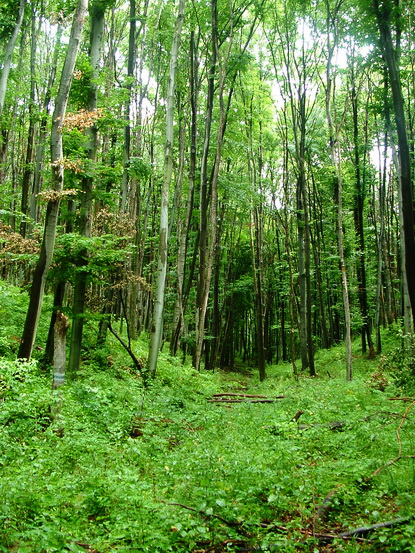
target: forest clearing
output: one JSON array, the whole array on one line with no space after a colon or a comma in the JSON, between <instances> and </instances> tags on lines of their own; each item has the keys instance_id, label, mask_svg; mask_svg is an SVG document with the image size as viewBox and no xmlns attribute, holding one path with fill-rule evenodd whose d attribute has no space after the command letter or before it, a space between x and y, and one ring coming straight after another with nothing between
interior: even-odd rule
<instances>
[{"instance_id":1,"label":"forest clearing","mask_svg":"<svg viewBox=\"0 0 415 553\"><path fill-rule=\"evenodd\" d=\"M0 363L0 475L0 551L37 553L73 551L78 553L139 552L297 552L414 552L415 460L414 452L415 396L414 359L404 358L394 329L383 335L387 352L383 358L370 360L356 346L354 381L344 382L344 345L317 354L318 377L300 376L296 382L289 364L268 367L268 379L260 383L256 368L241 366L233 371L199 372L166 353L160 353L158 376L146 387L120 343L113 337L104 349L93 348L77 379L52 392L52 375L39 361L15 362L13 352L18 345L11 337L22 322L27 301L16 288L1 285L2 315L1 343L4 355ZM147 342L139 342L134 346L139 355L147 355Z\"/></svg>"}]
</instances>

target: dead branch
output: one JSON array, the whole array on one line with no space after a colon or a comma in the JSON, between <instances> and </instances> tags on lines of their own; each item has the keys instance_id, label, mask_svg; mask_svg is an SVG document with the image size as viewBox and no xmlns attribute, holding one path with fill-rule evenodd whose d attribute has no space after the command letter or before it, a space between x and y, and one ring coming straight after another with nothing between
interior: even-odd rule
<instances>
[{"instance_id":1,"label":"dead branch","mask_svg":"<svg viewBox=\"0 0 415 553\"><path fill-rule=\"evenodd\" d=\"M284 396L277 396L272 398L270 397L258 395L232 394L214 394L213 397L208 400L211 403L272 403L280 399L286 398Z\"/></svg>"},{"instance_id":2,"label":"dead branch","mask_svg":"<svg viewBox=\"0 0 415 553\"><path fill-rule=\"evenodd\" d=\"M132 360L134 364L135 368L136 368L143 378L144 383L146 382L145 378L144 369L142 362L136 357L129 344L126 344L122 338L116 333L111 324L111 322L108 323L108 328L110 331L120 343L127 352Z\"/></svg>"},{"instance_id":3,"label":"dead branch","mask_svg":"<svg viewBox=\"0 0 415 553\"><path fill-rule=\"evenodd\" d=\"M299 409L293 417L292 420L296 422L297 422L303 413L303 412L300 408L300 411Z\"/></svg>"},{"instance_id":4,"label":"dead branch","mask_svg":"<svg viewBox=\"0 0 415 553\"><path fill-rule=\"evenodd\" d=\"M415 458L415 455L402 455L402 444L400 432L402 428L404 423L408 418L408 414L411 409L415 404L415 400L412 400L405 410L402 416L401 415L401 420L395 432L397 437L398 445L398 454L396 457L380 467L372 473L372 475L367 479L370 479L376 476L384 469L394 464L402 459L406 459Z\"/></svg>"},{"instance_id":5,"label":"dead branch","mask_svg":"<svg viewBox=\"0 0 415 553\"><path fill-rule=\"evenodd\" d=\"M415 459L415 455L399 455L374 471L367 479L368 480L378 475L381 471L403 459Z\"/></svg>"},{"instance_id":6,"label":"dead branch","mask_svg":"<svg viewBox=\"0 0 415 553\"><path fill-rule=\"evenodd\" d=\"M345 538L352 538L352 537L365 535L375 530L386 528L390 528L391 527L403 524L410 521L414 517L403 517L389 521L375 524L370 526L362 527L343 533L336 537Z\"/></svg>"},{"instance_id":7,"label":"dead branch","mask_svg":"<svg viewBox=\"0 0 415 553\"><path fill-rule=\"evenodd\" d=\"M327 493L323 500L318 507L313 520L314 527L319 521L321 519L323 520L326 516L328 511L332 504L333 499L336 493L341 486L341 484L337 484L336 486Z\"/></svg>"},{"instance_id":8,"label":"dead branch","mask_svg":"<svg viewBox=\"0 0 415 553\"><path fill-rule=\"evenodd\" d=\"M398 401L411 402L415 401L415 398L413 397L390 397L392 398L388 398L388 400L393 401Z\"/></svg>"},{"instance_id":9,"label":"dead branch","mask_svg":"<svg viewBox=\"0 0 415 553\"><path fill-rule=\"evenodd\" d=\"M213 394L213 397L233 397L233 396L237 397L256 398L266 398L269 396L263 395L248 394L242 393L216 393L218 394Z\"/></svg>"}]
</instances>

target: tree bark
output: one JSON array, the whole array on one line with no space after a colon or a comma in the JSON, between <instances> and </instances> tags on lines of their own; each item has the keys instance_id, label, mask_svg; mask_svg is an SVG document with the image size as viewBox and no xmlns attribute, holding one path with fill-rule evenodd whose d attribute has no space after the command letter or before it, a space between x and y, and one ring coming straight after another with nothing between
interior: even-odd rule
<instances>
[{"instance_id":1,"label":"tree bark","mask_svg":"<svg viewBox=\"0 0 415 553\"><path fill-rule=\"evenodd\" d=\"M177 258L177 291L175 309L173 318L172 333L170 345L170 352L176 356L179 346L184 324L185 294L184 295L185 273L186 257L188 237L194 203L194 189L196 169L197 143L197 118L198 96L198 69L195 40L194 32L192 30L190 44L190 95L191 117L191 133L190 156L188 183L188 189L185 219L181 229Z\"/></svg>"},{"instance_id":2,"label":"tree bark","mask_svg":"<svg viewBox=\"0 0 415 553\"><path fill-rule=\"evenodd\" d=\"M56 315L56 319L54 327L54 346L53 365L54 371L52 388L56 389L63 385L65 380L66 358L66 336L69 325L69 319L59 310Z\"/></svg>"},{"instance_id":3,"label":"tree bark","mask_svg":"<svg viewBox=\"0 0 415 553\"><path fill-rule=\"evenodd\" d=\"M164 175L161 201L157 280L149 351L148 368L151 375L155 375L163 328L163 317L166 275L167 273L168 235L169 223L168 219L169 205L169 192L172 179L173 163L174 121L174 97L176 80L177 62L184 16L185 0L179 0L178 10L174 32L170 60L168 88L166 102L166 136L164 166Z\"/></svg>"},{"instance_id":4,"label":"tree bark","mask_svg":"<svg viewBox=\"0 0 415 553\"><path fill-rule=\"evenodd\" d=\"M332 70L332 58L337 38L336 28L330 30L330 21L332 21L327 6L327 17L328 57L326 69L326 114L329 136L329 140L332 162L336 172L333 177L334 201L337 206L337 221L336 228L339 256L339 263L341 275L342 291L344 313L345 329L346 361L346 380L352 381L352 347L350 306L347 274L344 250L343 225L343 191L341 167L341 163L340 138L337 131L337 126L333 123L332 114L332 104L331 99L333 83ZM334 33L334 43L332 44L330 38L332 30ZM338 8L340 7L340 3L337 3Z\"/></svg>"},{"instance_id":5,"label":"tree bark","mask_svg":"<svg viewBox=\"0 0 415 553\"><path fill-rule=\"evenodd\" d=\"M81 38L86 12L88 5L88 0L79 0L74 16L71 32L64 64L61 75L59 88L55 102L55 107L52 120L51 139L51 163L52 167L51 188L49 195L40 254L34 273L30 295L30 299L20 346L18 353L18 358L29 360L31 356L36 335L42 304L46 279L52 260L54 249L59 209L64 177L62 160L63 154L62 134L61 129L64 119L77 55Z\"/></svg>"},{"instance_id":6,"label":"tree bark","mask_svg":"<svg viewBox=\"0 0 415 553\"><path fill-rule=\"evenodd\" d=\"M72 379L80 366L84 319L84 315L87 287L87 276L88 252L86 248L79 253L77 264L78 271L74 287L73 300L73 314L72 329L70 341L70 353L68 367L68 373ZM105 16L105 6L98 2L94 2L91 6L90 13L91 20L90 27L90 46L89 59L92 70L91 80L88 84L88 98L87 109L92 112L97 109L97 100L98 94L96 82L98 75L103 43ZM82 186L78 230L80 235L87 238L91 236L93 197L93 175L83 175L81 182ZM96 125L95 124L86 131L88 141L85 154L93 164L96 160L98 137Z\"/></svg>"},{"instance_id":7,"label":"tree bark","mask_svg":"<svg viewBox=\"0 0 415 553\"><path fill-rule=\"evenodd\" d=\"M26 236L27 223L28 201L29 191L31 179L33 175L32 162L34 146L35 124L34 108L35 106L35 74L36 62L37 36L35 11L32 7L31 38L30 63L30 94L28 111L29 113L29 125L27 143L25 164L23 173L22 184L21 209L23 216L20 227L20 233L24 239Z\"/></svg>"},{"instance_id":8,"label":"tree bark","mask_svg":"<svg viewBox=\"0 0 415 553\"><path fill-rule=\"evenodd\" d=\"M129 174L131 134L131 127L130 120L131 116L132 82L134 75L137 51L136 42L136 0L130 0L129 24L129 40L126 90L127 88L127 98L125 108L124 144L123 149L124 168L123 172L121 192L121 202L120 207L122 214L126 211L129 183Z\"/></svg>"},{"instance_id":9,"label":"tree bark","mask_svg":"<svg viewBox=\"0 0 415 553\"><path fill-rule=\"evenodd\" d=\"M11 67L12 56L15 45L23 20L26 0L20 0L18 16L15 26L6 48L5 55L2 72L0 78L0 118L3 112L8 79Z\"/></svg>"},{"instance_id":10,"label":"tree bark","mask_svg":"<svg viewBox=\"0 0 415 553\"><path fill-rule=\"evenodd\" d=\"M44 159L47 130L48 117L50 112L51 94L52 88L55 82L59 53L61 45L62 26L60 23L57 32L53 55L50 67L50 72L45 92L43 103L43 114L40 122L36 148L33 184L30 196L30 206L29 213L31 221L30 225L34 222L38 222L38 216L37 195L41 189L42 181L42 171ZM31 226L28 232L31 233Z\"/></svg>"},{"instance_id":11,"label":"tree bark","mask_svg":"<svg viewBox=\"0 0 415 553\"><path fill-rule=\"evenodd\" d=\"M381 46L389 74L396 128L398 137L400 168L400 191L402 199L402 209L405 252L405 266L408 277L408 292L410 300L412 313L412 332L415 318L415 279L408 276L415 274L415 260L414 209L411 159L406 127L406 121L398 61L392 39L391 26L392 8L390 1L386 0L382 3L377 0L373 0L374 7L381 39Z\"/></svg>"},{"instance_id":12,"label":"tree bark","mask_svg":"<svg viewBox=\"0 0 415 553\"><path fill-rule=\"evenodd\" d=\"M367 295L366 258L364 228L364 219L365 185L361 169L359 126L358 100L356 88L356 81L353 54L351 61L351 98L353 122L353 160L355 173L354 207L353 207L355 231L357 240L357 269L358 293L360 309L362 320L361 334L362 346L362 352L365 353L369 348L369 357L374 357L374 349L372 337L372 322L369 313Z\"/></svg>"}]
</instances>

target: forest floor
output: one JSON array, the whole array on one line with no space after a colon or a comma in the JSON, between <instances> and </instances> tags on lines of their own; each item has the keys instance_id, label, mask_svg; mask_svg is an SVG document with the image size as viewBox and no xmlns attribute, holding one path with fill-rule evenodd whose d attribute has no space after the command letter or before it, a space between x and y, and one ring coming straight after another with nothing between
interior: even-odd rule
<instances>
[{"instance_id":1,"label":"forest floor","mask_svg":"<svg viewBox=\"0 0 415 553\"><path fill-rule=\"evenodd\" d=\"M156 378L147 389L115 343L109 343L106 351L91 351L77 379L64 385L58 395L51 392L51 377L36 360L28 364L16 363L12 355L13 330L3 324L1 329L0 388L0 552L41 553L70 551L80 553L135 552L289 552L415 552L415 398L397 384L398 345L391 330L388 335L390 354L370 361L355 349L353 382L344 381L344 350L340 346L317 354L318 378L301 375L297 382L289 365L269 366L267 380L260 383L256 371L199 373L166 354L161 355ZM19 310L17 306L7 325L17 324ZM146 355L145 344L136 344L137 354Z\"/></svg>"}]
</instances>

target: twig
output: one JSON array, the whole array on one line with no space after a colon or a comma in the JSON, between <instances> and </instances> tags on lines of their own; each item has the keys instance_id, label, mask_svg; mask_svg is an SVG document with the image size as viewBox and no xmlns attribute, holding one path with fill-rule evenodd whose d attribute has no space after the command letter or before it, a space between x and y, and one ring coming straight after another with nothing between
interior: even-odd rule
<instances>
[{"instance_id":1,"label":"twig","mask_svg":"<svg viewBox=\"0 0 415 553\"><path fill-rule=\"evenodd\" d=\"M390 466L396 463L402 459L415 459L415 455L399 455L374 471L367 479L368 480L378 475L381 471Z\"/></svg>"},{"instance_id":2,"label":"twig","mask_svg":"<svg viewBox=\"0 0 415 553\"><path fill-rule=\"evenodd\" d=\"M415 405L415 399L408 406L401 417L401 420L395 432L397 437L398 445L398 454L396 457L380 467L375 471L372 474L369 479L374 477L378 475L383 469L394 464L400 460L403 459L415 458L415 455L402 455L402 444L400 432L405 421L408 417L409 410Z\"/></svg>"}]
</instances>

